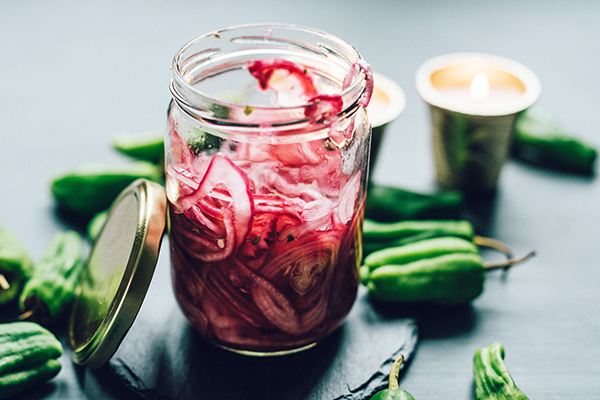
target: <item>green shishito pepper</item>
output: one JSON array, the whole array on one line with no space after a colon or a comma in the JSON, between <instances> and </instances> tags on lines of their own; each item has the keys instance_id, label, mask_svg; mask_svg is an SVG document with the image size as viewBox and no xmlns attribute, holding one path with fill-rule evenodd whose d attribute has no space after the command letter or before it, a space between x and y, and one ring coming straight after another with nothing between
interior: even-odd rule
<instances>
[{"instance_id":1,"label":"green shishito pepper","mask_svg":"<svg viewBox=\"0 0 600 400\"><path fill-rule=\"evenodd\" d=\"M121 166L91 165L84 165L66 174L59 176L52 181L51 188L52 193L59 206L81 217L89 219L99 212L108 209L120 192L136 179L143 178L156 182L162 182L162 173L159 167L151 163L141 161Z\"/></svg>"},{"instance_id":2,"label":"green shishito pepper","mask_svg":"<svg viewBox=\"0 0 600 400\"><path fill-rule=\"evenodd\" d=\"M389 223L377 222L366 218L363 225L363 251L366 256L372 252L386 248L400 246L409 243L436 237L450 236L468 239L472 239L474 235L474 229L470 222L463 220L411 220Z\"/></svg>"},{"instance_id":3,"label":"green shishito pepper","mask_svg":"<svg viewBox=\"0 0 600 400\"><path fill-rule=\"evenodd\" d=\"M360 269L360 281L367 286L369 295L375 299L388 302L423 302L447 305L455 305L467 303L479 296L483 290L486 271L510 266L523 261L531 256L533 252L520 259L512 259L509 251L491 239L475 236L472 240L456 237L442 237L422 240L400 246L383 249L372 253L364 259L364 264ZM476 245L492 246L506 254L509 260L499 263L484 263Z\"/></svg>"},{"instance_id":4,"label":"green shishito pepper","mask_svg":"<svg viewBox=\"0 0 600 400\"><path fill-rule=\"evenodd\" d=\"M40 261L36 264L32 275L25 285L21 294L19 303L22 313L22 318L45 325L56 321L68 308L73 302L75 295L75 290L84 266L84 245L80 235L73 231L68 231L55 234Z\"/></svg>"},{"instance_id":5,"label":"green shishito pepper","mask_svg":"<svg viewBox=\"0 0 600 400\"><path fill-rule=\"evenodd\" d=\"M475 400L528 400L528 397L517 387L504 362L504 347L499 343L494 343L488 347L480 349L476 351L473 359L473 369L475 392Z\"/></svg>"},{"instance_id":6,"label":"green shishito pepper","mask_svg":"<svg viewBox=\"0 0 600 400\"><path fill-rule=\"evenodd\" d=\"M460 218L463 210L463 199L461 193L454 191L445 191L431 194L415 192L399 188L373 184L370 184L367 190L367 194L365 208L365 217L372 220L382 222L394 222L408 220L437 219L455 219Z\"/></svg>"},{"instance_id":7,"label":"green shishito pepper","mask_svg":"<svg viewBox=\"0 0 600 400\"><path fill-rule=\"evenodd\" d=\"M0 323L0 399L5 399L30 389L56 376L62 367L58 358L64 353L61 344L52 333L35 323L31 322Z\"/></svg>"},{"instance_id":8,"label":"green shishito pepper","mask_svg":"<svg viewBox=\"0 0 600 400\"><path fill-rule=\"evenodd\" d=\"M22 286L31 274L32 266L32 262L26 249L13 232L0 224L0 306L10 303L17 300L21 292Z\"/></svg>"},{"instance_id":9,"label":"green shishito pepper","mask_svg":"<svg viewBox=\"0 0 600 400\"><path fill-rule=\"evenodd\" d=\"M453 305L466 303L474 299L482 293L485 276L485 271L481 257L477 254L467 253L451 253L435 257L422 259L403 265L385 265L375 269L368 275L367 288L370 296L376 299L389 302L425 302L448 305Z\"/></svg>"},{"instance_id":10,"label":"green shishito pepper","mask_svg":"<svg viewBox=\"0 0 600 400\"><path fill-rule=\"evenodd\" d=\"M400 354L393 364L389 376L389 383L388 388L381 391L372 396L370 400L415 400L414 397L404 390L399 389L398 378L400 368L403 362L404 358L402 354Z\"/></svg>"},{"instance_id":11,"label":"green shishito pepper","mask_svg":"<svg viewBox=\"0 0 600 400\"><path fill-rule=\"evenodd\" d=\"M155 164L161 164L164 158L164 138L162 132L154 132L143 135L120 135L115 138L112 143L113 148L126 155L135 159L151 162Z\"/></svg>"},{"instance_id":12,"label":"green shishito pepper","mask_svg":"<svg viewBox=\"0 0 600 400\"><path fill-rule=\"evenodd\" d=\"M597 158L597 150L590 145L574 137L566 131L549 112L540 108L532 108L518 116L515 126L515 134L511 150L513 157L536 165L561 171L591 176L594 172L594 165Z\"/></svg>"},{"instance_id":13,"label":"green shishito pepper","mask_svg":"<svg viewBox=\"0 0 600 400\"><path fill-rule=\"evenodd\" d=\"M456 237L439 237L410 243L402 246L386 248L372 253L364 259L364 264L368 266L372 271L382 266L391 264L394 265L404 265L425 258L431 258L442 255L452 253L465 253L478 254L478 247L471 241Z\"/></svg>"}]
</instances>

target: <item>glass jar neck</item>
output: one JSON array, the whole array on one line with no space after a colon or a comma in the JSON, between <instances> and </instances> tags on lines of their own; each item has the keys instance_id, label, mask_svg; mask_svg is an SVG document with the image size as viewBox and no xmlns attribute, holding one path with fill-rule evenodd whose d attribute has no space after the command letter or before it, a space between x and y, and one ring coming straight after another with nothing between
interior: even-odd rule
<instances>
[{"instance_id":1,"label":"glass jar neck","mask_svg":"<svg viewBox=\"0 0 600 400\"><path fill-rule=\"evenodd\" d=\"M345 123L361 106L360 100L367 88L367 74L355 66L363 61L359 53L349 44L327 33L291 25L246 25L224 29L200 37L187 44L175 55L172 66L173 76L170 87L174 102L186 116L209 131L239 134L248 136L257 135L294 136L298 141L298 135L311 134L322 130L324 135L331 124ZM285 100L272 90L259 88L259 80L249 72L249 67L262 60L278 60L298 67L304 75L309 76L319 95L309 98L298 97ZM311 111L324 107L324 103L334 96L340 106L334 115L322 118L315 118ZM297 91L297 87L290 87Z\"/></svg>"}]
</instances>

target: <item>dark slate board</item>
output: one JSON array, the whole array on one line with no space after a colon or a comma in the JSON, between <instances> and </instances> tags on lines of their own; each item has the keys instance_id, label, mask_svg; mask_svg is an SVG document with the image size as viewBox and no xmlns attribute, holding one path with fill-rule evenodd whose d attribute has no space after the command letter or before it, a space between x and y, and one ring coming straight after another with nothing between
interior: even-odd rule
<instances>
[{"instance_id":1,"label":"dark slate board","mask_svg":"<svg viewBox=\"0 0 600 400\"><path fill-rule=\"evenodd\" d=\"M368 399L373 393L386 387L389 370L394 358L401 352L409 363L417 344L417 330L413 319L388 319L376 312L371 306L362 287L355 305L344 324L327 339L312 349L293 355L266 358L242 356L221 349L207 342L190 328L175 301L170 284L168 250L164 245L157 270L143 306L134 324L116 353L105 367L129 388L146 399L196 399L207 400L229 398L259 399L272 398L285 400L306 399Z\"/></svg>"}]
</instances>

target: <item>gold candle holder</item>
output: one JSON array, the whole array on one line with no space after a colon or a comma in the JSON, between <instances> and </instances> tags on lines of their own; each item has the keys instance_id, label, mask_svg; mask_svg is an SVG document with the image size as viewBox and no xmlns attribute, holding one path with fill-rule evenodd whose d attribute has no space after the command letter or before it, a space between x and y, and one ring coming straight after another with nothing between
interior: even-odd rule
<instances>
[{"instance_id":1,"label":"gold candle holder","mask_svg":"<svg viewBox=\"0 0 600 400\"><path fill-rule=\"evenodd\" d=\"M426 62L418 70L416 76L416 87L420 95L430 106L433 131L433 142L437 179L440 186L468 193L494 192L501 169L508 155L517 115L531 106L539 97L541 90L540 81L531 70L519 63L502 57L475 53L457 53L436 57Z\"/></svg>"}]
</instances>

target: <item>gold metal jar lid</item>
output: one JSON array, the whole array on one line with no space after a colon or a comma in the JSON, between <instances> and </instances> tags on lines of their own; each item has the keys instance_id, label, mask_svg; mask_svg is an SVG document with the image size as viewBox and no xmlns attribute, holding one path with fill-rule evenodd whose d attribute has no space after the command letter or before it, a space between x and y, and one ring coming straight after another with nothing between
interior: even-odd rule
<instances>
[{"instance_id":1,"label":"gold metal jar lid","mask_svg":"<svg viewBox=\"0 0 600 400\"><path fill-rule=\"evenodd\" d=\"M72 351L72 357L75 362L93 368L99 368L112 357L136 318L149 286L155 269L162 239L165 230L167 204L165 192L162 186L144 179L139 179L126 188L114 202L110 209L107 221L101 233L95 242L78 287L70 321L69 334L69 344Z\"/></svg>"}]
</instances>

